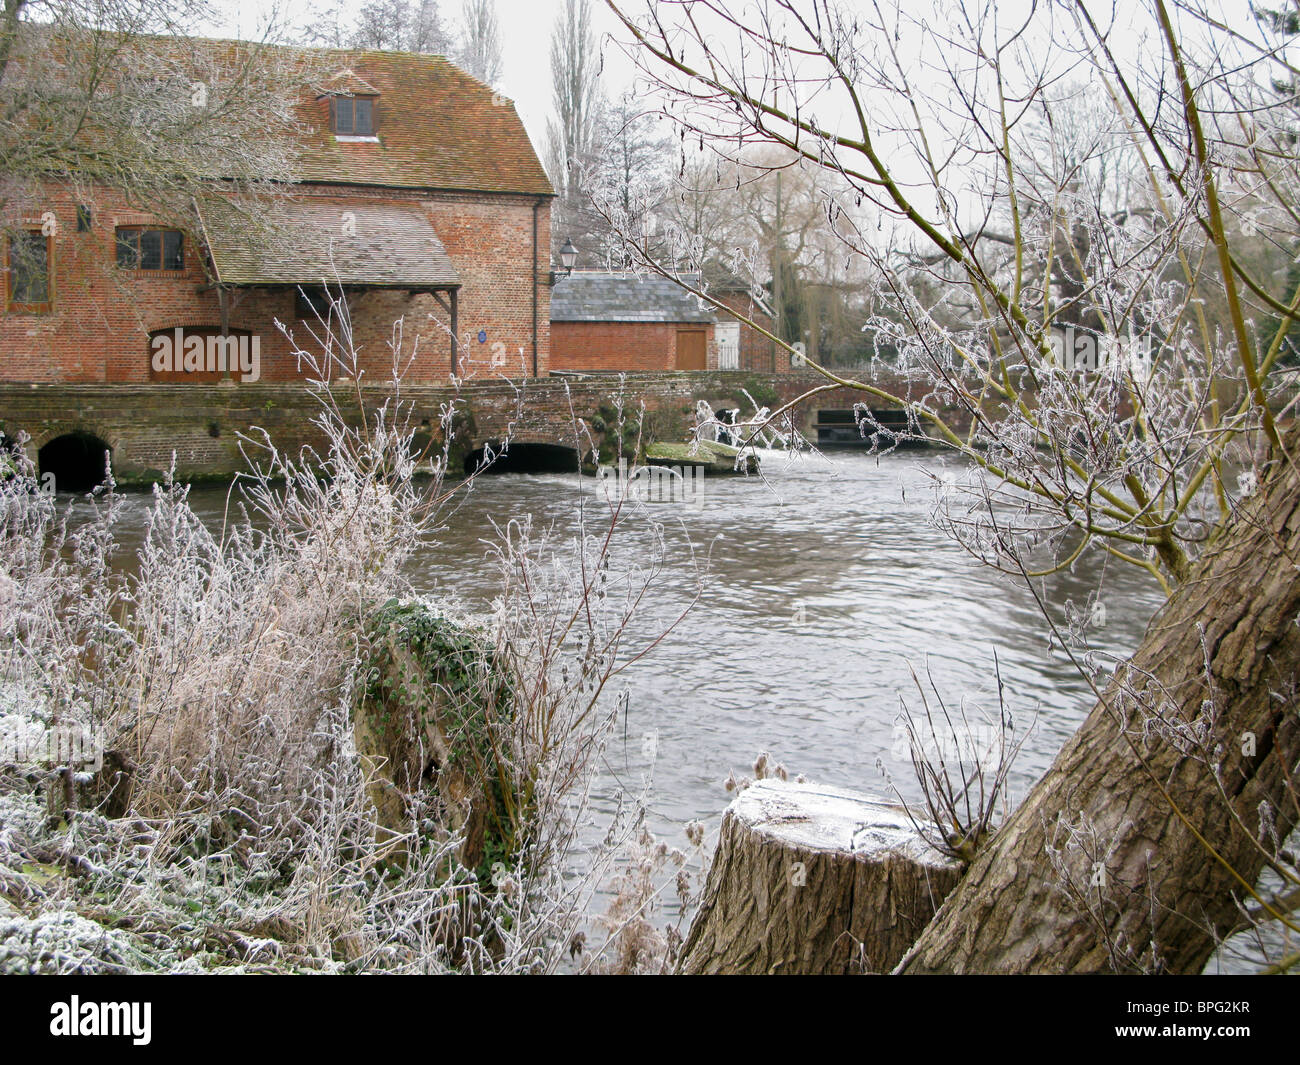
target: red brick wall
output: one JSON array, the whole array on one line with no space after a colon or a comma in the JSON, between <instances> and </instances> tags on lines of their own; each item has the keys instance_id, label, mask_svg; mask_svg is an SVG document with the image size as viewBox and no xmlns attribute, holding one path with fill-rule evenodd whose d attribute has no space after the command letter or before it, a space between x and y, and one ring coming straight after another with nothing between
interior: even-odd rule
<instances>
[{"instance_id":1,"label":"red brick wall","mask_svg":"<svg viewBox=\"0 0 1300 1065\"><path fill-rule=\"evenodd\" d=\"M772 342L754 329L741 322L738 360L740 369L763 372L787 372L791 370L788 353L783 350L776 349ZM768 331L772 329L772 319L756 305L747 293L741 292L715 293L721 303ZM776 361L773 365L774 351Z\"/></svg>"},{"instance_id":2,"label":"red brick wall","mask_svg":"<svg viewBox=\"0 0 1300 1065\"><path fill-rule=\"evenodd\" d=\"M595 322L577 322L559 321L551 323L551 369L597 372L621 371L636 372L656 372L676 369L677 335L679 330L700 330L701 323ZM716 346L713 339L713 325L704 324L707 336L709 367L716 366Z\"/></svg>"},{"instance_id":3,"label":"red brick wall","mask_svg":"<svg viewBox=\"0 0 1300 1065\"><path fill-rule=\"evenodd\" d=\"M427 202L434 228L463 281L459 310L459 325L462 338L462 376L504 375L513 377L533 375L531 247L535 198L445 193ZM538 249L537 280L538 374L546 375L550 361L550 204L547 200L537 212ZM481 330L488 335L483 343L477 339Z\"/></svg>"},{"instance_id":4,"label":"red brick wall","mask_svg":"<svg viewBox=\"0 0 1300 1065\"><path fill-rule=\"evenodd\" d=\"M58 228L54 240L52 312L40 315L8 313L7 300L0 303L0 381L57 383L147 383L150 379L148 336L154 330L221 325L217 293L207 289L198 247L186 237L184 270L173 274L132 275L115 268L114 231L118 225L151 224L155 219L131 210L118 194L98 189L92 201L92 231L76 232L78 196L62 186L49 185L39 202L25 204L11 219L38 224L45 211L54 213ZM534 372L532 250L535 197L467 193L407 194L390 190L299 187L295 194L338 203L341 211L356 202L422 203L462 280L459 313L463 377L502 372L514 377ZM450 375L449 316L432 296L375 290L349 298L360 367L368 381L392 376L393 321L405 318L400 341L412 383L445 381ZM281 382L305 379L292 345L274 323L279 318L304 350L318 351L305 322L295 320L295 296L291 290L248 289L235 291L229 325L260 337L261 381ZM549 361L549 201L537 209L537 370L545 375Z\"/></svg>"}]
</instances>

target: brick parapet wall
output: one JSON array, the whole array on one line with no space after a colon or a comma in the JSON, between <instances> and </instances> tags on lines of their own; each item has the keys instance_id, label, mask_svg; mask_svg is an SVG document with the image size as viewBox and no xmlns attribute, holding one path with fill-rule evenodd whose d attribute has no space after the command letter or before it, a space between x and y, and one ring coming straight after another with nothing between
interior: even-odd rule
<instances>
[{"instance_id":1,"label":"brick parapet wall","mask_svg":"<svg viewBox=\"0 0 1300 1065\"><path fill-rule=\"evenodd\" d=\"M173 450L181 479L228 476L245 469L238 436L260 426L278 446L294 451L304 445L321 446L320 431L311 423L319 402L302 384L176 385L23 385L0 382L0 430L11 438L26 432L31 453L57 436L78 431L96 435L113 449L115 471L124 482L149 478L170 466ZM402 401L410 404L416 423L428 418L432 428L440 424L441 412L452 402L468 413L474 446L508 437L517 441L574 444L574 416L590 425L602 409L613 407L620 395L631 418L638 418L642 403L663 432L681 437L701 399L716 409L746 405L744 392L773 409L823 382L813 374L759 374L740 371L557 376L527 380L476 380L462 387L403 385ZM801 431L810 432L818 409L847 408L867 398L858 390L834 389L800 405L794 419ZM373 386L360 389L365 405L373 410L390 392ZM343 410L355 409L356 389L338 386L334 395ZM879 384L896 386L907 394L902 382L877 379Z\"/></svg>"}]
</instances>

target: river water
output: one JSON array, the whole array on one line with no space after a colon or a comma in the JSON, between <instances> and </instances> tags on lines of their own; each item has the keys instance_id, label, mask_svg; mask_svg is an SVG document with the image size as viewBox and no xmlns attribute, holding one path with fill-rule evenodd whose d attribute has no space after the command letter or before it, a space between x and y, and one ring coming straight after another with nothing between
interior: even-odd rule
<instances>
[{"instance_id":1,"label":"river water","mask_svg":"<svg viewBox=\"0 0 1300 1065\"><path fill-rule=\"evenodd\" d=\"M721 786L730 771L748 772L760 750L815 781L877 791L888 788L879 761L907 799L917 795L899 730L900 694L920 708L912 673L930 677L955 708L962 696L997 717L996 675L1019 731L1038 719L1015 765L1012 784L1019 791L1038 777L1093 703L1086 684L1062 654L1049 654L1048 627L1031 592L975 562L929 520L936 494L929 474L951 474L956 458L929 450L871 457L858 453L764 457L763 477L706 479L701 505L650 502L635 509L621 537L622 555L652 552L652 523L663 525L667 563L632 634L645 639L689 604L701 578L691 559L709 555L700 601L652 654L625 675L632 693L627 715L627 763L642 771L653 752L655 810L669 823L716 817L727 798ZM436 550L420 562L416 579L429 591L451 590L473 603L486 603L493 593L492 574L475 566L492 523L527 510L562 533L575 527L575 493L591 495L593 482L568 475L483 477ZM1095 631L1093 645L1104 653L1130 654L1162 597L1148 576L1111 565L1106 572L1105 625ZM1082 564L1076 574L1055 578L1047 590L1058 621L1068 599L1082 606L1100 575Z\"/></svg>"},{"instance_id":2,"label":"river water","mask_svg":"<svg viewBox=\"0 0 1300 1065\"><path fill-rule=\"evenodd\" d=\"M957 707L965 697L971 722L997 721L996 674L1018 734L1029 733L1009 775L1013 799L1020 799L1093 705L1087 684L1063 654L1050 648L1047 624L1031 591L977 563L931 520L936 494L930 474L951 476L963 461L938 450L875 456L849 452L793 456L765 453L762 478L707 478L700 505L650 502L634 508L618 537L614 566L651 564L657 529L663 534L662 569L631 628L627 648L653 637L699 593L699 602L651 654L622 675L631 696L598 782L593 804L599 817L613 812L620 787L636 790L652 776L649 826L672 846L685 846L684 824L698 818L714 831L729 798L723 784L729 773L748 774L760 750L810 780L915 800L919 797L900 724L900 699L920 708L913 671ZM413 564L411 574L421 592L453 598L468 610L485 610L497 591L495 570L485 559L494 526L528 514L561 541L578 529L578 501L598 502L598 481L573 475L480 476L431 550ZM1105 622L1091 631L1092 646L1104 654L1131 654L1162 597L1148 575L1111 561L1104 573ZM1044 595L1054 619L1063 619L1067 601L1082 606L1103 575L1096 557L1047 582ZM225 488L198 488L191 497L198 515L217 524L227 501ZM125 532L142 528L149 497L131 498ZM698 562L709 559L702 591Z\"/></svg>"}]
</instances>

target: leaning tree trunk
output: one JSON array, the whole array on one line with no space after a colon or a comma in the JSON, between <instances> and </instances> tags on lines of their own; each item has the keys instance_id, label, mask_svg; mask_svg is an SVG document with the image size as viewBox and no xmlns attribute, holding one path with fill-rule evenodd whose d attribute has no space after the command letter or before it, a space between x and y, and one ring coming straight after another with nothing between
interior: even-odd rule
<instances>
[{"instance_id":1,"label":"leaning tree trunk","mask_svg":"<svg viewBox=\"0 0 1300 1065\"><path fill-rule=\"evenodd\" d=\"M960 875L958 864L935 851L920 837L908 815L897 805L834 788L768 779L748 785L727 810L702 902L684 946L677 970L687 974L821 974L889 971L924 927Z\"/></svg>"},{"instance_id":2,"label":"leaning tree trunk","mask_svg":"<svg viewBox=\"0 0 1300 1065\"><path fill-rule=\"evenodd\" d=\"M898 968L898 972L1065 972L1148 971L1198 973L1239 916L1233 898L1255 882L1266 860L1256 841L1285 840L1297 822L1297 765L1300 746L1297 693L1300 653L1300 473L1285 457L1153 619L1131 664L1121 671L1049 770L979 856ZM1288 451L1297 454L1297 436L1292 433Z\"/></svg>"}]
</instances>

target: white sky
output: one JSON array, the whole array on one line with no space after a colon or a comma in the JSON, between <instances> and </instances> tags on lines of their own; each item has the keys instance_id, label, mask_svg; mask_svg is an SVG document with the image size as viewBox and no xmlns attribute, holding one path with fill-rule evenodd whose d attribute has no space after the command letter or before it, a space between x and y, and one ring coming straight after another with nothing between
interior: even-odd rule
<instances>
[{"instance_id":1,"label":"white sky","mask_svg":"<svg viewBox=\"0 0 1300 1065\"><path fill-rule=\"evenodd\" d=\"M941 159L968 134L966 115L952 98L954 78L964 93L979 81L988 102L987 63L973 67L969 53L944 51L942 33L964 8L974 11L986 42L989 26L997 28L1000 37L1020 28L1026 14L1036 8L1038 20L1019 43L1014 57L1008 52L1002 72L1014 100L1017 81L1031 80L1043 71L1015 69L1020 62L1036 69L1045 59L1048 70L1069 65L1076 60L1071 24L1060 9L1031 0L992 0L963 5L959 0L893 0L910 15L893 44L912 91L919 89L928 145ZM545 158L547 124L553 109L549 52L551 35L563 0L496 0L503 48L504 73L497 88L513 101L541 158ZM911 191L920 210L939 220L941 213L916 144L909 145L904 134L914 126L909 100L887 92L867 94L877 144L889 158L896 179ZM208 0L221 15L209 32L256 39L273 11L279 25L300 26L333 10L336 0ZM1147 55L1154 57L1146 75L1158 72L1163 47L1154 35L1149 14L1137 15L1139 6L1119 0L1095 0L1089 4L1124 66L1142 71ZM604 66L603 87L610 98L633 84L636 71L622 49L608 39L628 36L603 0L591 0L592 17ZM948 165L942 177L944 199L955 204L957 215L977 217L989 193L986 169L993 157L985 154L968 174L969 159ZM853 116L833 84L805 98L804 105L817 107L822 122L833 128ZM717 55L738 54L735 31L709 22L706 3L697 11ZM1189 19L1191 29L1182 42L1192 57L1223 45L1218 35ZM1250 28L1249 10L1238 0L1208 0L1222 16ZM462 0L440 0L440 11L448 25L459 24ZM909 225L901 233L885 232L877 240L894 247L916 236ZM860 14L874 10L874 0L842 0L847 8ZM644 13L647 0L622 0L620 6L634 17ZM1054 44L1036 53L1034 41L1050 37ZM668 22L680 15L680 7L664 5ZM955 126L956 141L945 143L945 126ZM1085 101L1090 90L1076 85L1075 94ZM746 10L744 0L737 0L736 9ZM867 46L882 47L878 37ZM357 0L347 0L350 11Z\"/></svg>"},{"instance_id":2,"label":"white sky","mask_svg":"<svg viewBox=\"0 0 1300 1065\"><path fill-rule=\"evenodd\" d=\"M499 89L513 101L540 156L544 152L547 121L553 111L549 55L551 32L562 5L561 0L496 0L503 50L504 72ZM319 0L251 0L213 0L213 6L224 15L214 31L223 36L256 37L270 10L278 10L282 20L294 25L306 22L313 14L329 6ZM629 85L633 79L633 68L619 49L604 42L602 53L606 65L603 77L606 90L613 94ZM602 0L592 0L592 18L598 38L621 28ZM459 23L461 0L442 0L440 10L447 23ZM640 6L640 0L631 0L633 10Z\"/></svg>"}]
</instances>

